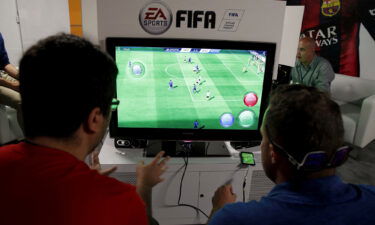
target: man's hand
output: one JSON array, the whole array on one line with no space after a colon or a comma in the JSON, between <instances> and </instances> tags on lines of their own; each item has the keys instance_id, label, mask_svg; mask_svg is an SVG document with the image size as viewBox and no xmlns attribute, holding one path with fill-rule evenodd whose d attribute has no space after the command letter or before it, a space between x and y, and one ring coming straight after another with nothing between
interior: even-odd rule
<instances>
[{"instance_id":1,"label":"man's hand","mask_svg":"<svg viewBox=\"0 0 375 225\"><path fill-rule=\"evenodd\" d=\"M101 167L99 159L99 152L95 151L96 152L91 153L90 157L90 168L93 170L97 170L99 174L104 175L108 175L115 171L117 168L118 167L114 167L107 169L102 170Z\"/></svg>"},{"instance_id":2,"label":"man's hand","mask_svg":"<svg viewBox=\"0 0 375 225\"><path fill-rule=\"evenodd\" d=\"M166 162L171 158L168 156L161 160L165 152L161 150L155 157L152 162L147 165L145 165L143 161L139 162L136 169L137 177L137 187L153 188L151 187L153 187L164 180L161 176L167 169Z\"/></svg>"},{"instance_id":3,"label":"man's hand","mask_svg":"<svg viewBox=\"0 0 375 225\"><path fill-rule=\"evenodd\" d=\"M19 71L15 66L11 64L7 64L4 68L4 71L12 77L17 80L19 80Z\"/></svg>"},{"instance_id":4,"label":"man's hand","mask_svg":"<svg viewBox=\"0 0 375 225\"><path fill-rule=\"evenodd\" d=\"M0 78L0 86L3 86L13 90L19 92L19 82L18 80L10 81L1 77Z\"/></svg>"},{"instance_id":5,"label":"man's hand","mask_svg":"<svg viewBox=\"0 0 375 225\"><path fill-rule=\"evenodd\" d=\"M234 203L236 200L236 194L233 193L232 185L230 184L219 187L218 189L217 189L212 199L213 209L213 211L216 211L222 208L225 204L230 203Z\"/></svg>"},{"instance_id":6,"label":"man's hand","mask_svg":"<svg viewBox=\"0 0 375 225\"><path fill-rule=\"evenodd\" d=\"M145 166L143 161L139 162L136 169L137 177L137 185L136 183L137 192L146 204L146 209L149 221L152 221L152 188L156 185L164 180L161 176L167 169L166 163L171 157L167 157L161 160L165 152L161 150L155 157L152 162Z\"/></svg>"}]
</instances>

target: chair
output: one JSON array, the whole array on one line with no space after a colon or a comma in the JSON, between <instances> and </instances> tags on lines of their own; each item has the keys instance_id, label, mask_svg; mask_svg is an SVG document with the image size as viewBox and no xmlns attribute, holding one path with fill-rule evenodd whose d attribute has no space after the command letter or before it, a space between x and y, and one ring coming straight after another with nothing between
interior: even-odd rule
<instances>
[{"instance_id":1,"label":"chair","mask_svg":"<svg viewBox=\"0 0 375 225\"><path fill-rule=\"evenodd\" d=\"M23 133L18 123L17 118L17 112L16 110L4 105L0 105L0 145L8 143L17 140L23 139Z\"/></svg>"},{"instance_id":2,"label":"chair","mask_svg":"<svg viewBox=\"0 0 375 225\"><path fill-rule=\"evenodd\" d=\"M331 93L332 99L336 101L340 106L345 130L344 141L359 147L363 148L373 140L375 139L375 80L371 80L338 74L337 73L331 85Z\"/></svg>"}]
</instances>

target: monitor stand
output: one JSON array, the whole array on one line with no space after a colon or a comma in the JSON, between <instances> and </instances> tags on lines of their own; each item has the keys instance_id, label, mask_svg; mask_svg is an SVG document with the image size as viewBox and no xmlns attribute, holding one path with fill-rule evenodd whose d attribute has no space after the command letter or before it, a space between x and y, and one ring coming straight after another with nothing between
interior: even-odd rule
<instances>
[{"instance_id":1,"label":"monitor stand","mask_svg":"<svg viewBox=\"0 0 375 225\"><path fill-rule=\"evenodd\" d=\"M188 155L190 157L229 157L231 156L228 151L223 141L201 142L203 141L149 141L147 146L144 150L144 155L147 157L153 157L162 150L166 152L166 155L173 157L184 157Z\"/></svg>"}]
</instances>

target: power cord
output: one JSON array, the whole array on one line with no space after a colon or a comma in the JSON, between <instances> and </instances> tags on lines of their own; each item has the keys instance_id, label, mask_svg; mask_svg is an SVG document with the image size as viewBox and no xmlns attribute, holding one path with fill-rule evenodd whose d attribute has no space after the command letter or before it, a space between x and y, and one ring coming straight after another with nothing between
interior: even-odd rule
<instances>
[{"instance_id":1,"label":"power cord","mask_svg":"<svg viewBox=\"0 0 375 225\"><path fill-rule=\"evenodd\" d=\"M244 177L242 188L243 190L243 202L245 202L245 189L246 185L247 177L249 170L250 167L248 165L248 168Z\"/></svg>"},{"instance_id":2,"label":"power cord","mask_svg":"<svg viewBox=\"0 0 375 225\"><path fill-rule=\"evenodd\" d=\"M205 156L207 156L209 145L210 147L210 142L207 142L207 146L205 148Z\"/></svg>"},{"instance_id":3,"label":"power cord","mask_svg":"<svg viewBox=\"0 0 375 225\"><path fill-rule=\"evenodd\" d=\"M183 206L192 208L201 213L208 218L209 218L209 216L199 208L195 206L187 204L181 203L182 187L183 182L186 171L188 165L189 159L189 152L191 149L191 143L187 143L189 144L182 144L182 145L184 152L183 159L185 164L183 173L180 181L179 190L179 194L177 206Z\"/></svg>"}]
</instances>

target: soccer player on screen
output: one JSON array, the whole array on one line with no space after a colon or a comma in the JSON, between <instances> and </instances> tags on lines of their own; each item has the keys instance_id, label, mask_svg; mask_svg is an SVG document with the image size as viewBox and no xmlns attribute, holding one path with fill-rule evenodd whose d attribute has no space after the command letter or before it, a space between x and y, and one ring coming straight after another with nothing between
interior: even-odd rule
<instances>
[{"instance_id":1,"label":"soccer player on screen","mask_svg":"<svg viewBox=\"0 0 375 225\"><path fill-rule=\"evenodd\" d=\"M199 64L195 65L193 71L197 73L199 73L200 70L198 65Z\"/></svg>"},{"instance_id":2,"label":"soccer player on screen","mask_svg":"<svg viewBox=\"0 0 375 225\"><path fill-rule=\"evenodd\" d=\"M197 78L195 82L197 84L195 85L200 85L200 81L201 82L199 78Z\"/></svg>"},{"instance_id":3,"label":"soccer player on screen","mask_svg":"<svg viewBox=\"0 0 375 225\"><path fill-rule=\"evenodd\" d=\"M193 85L193 93L197 93L197 88L195 82Z\"/></svg>"},{"instance_id":4,"label":"soccer player on screen","mask_svg":"<svg viewBox=\"0 0 375 225\"><path fill-rule=\"evenodd\" d=\"M130 69L132 64L131 61L128 61L128 66Z\"/></svg>"},{"instance_id":5,"label":"soccer player on screen","mask_svg":"<svg viewBox=\"0 0 375 225\"><path fill-rule=\"evenodd\" d=\"M169 89L173 89L174 88L173 81L171 79L169 82Z\"/></svg>"},{"instance_id":6,"label":"soccer player on screen","mask_svg":"<svg viewBox=\"0 0 375 225\"><path fill-rule=\"evenodd\" d=\"M257 74L264 72L264 63L260 62L259 62L257 66Z\"/></svg>"},{"instance_id":7,"label":"soccer player on screen","mask_svg":"<svg viewBox=\"0 0 375 225\"><path fill-rule=\"evenodd\" d=\"M199 123L196 119L194 122L194 129L198 129Z\"/></svg>"},{"instance_id":8,"label":"soccer player on screen","mask_svg":"<svg viewBox=\"0 0 375 225\"><path fill-rule=\"evenodd\" d=\"M206 94L206 100L210 100L211 96L211 92L208 90Z\"/></svg>"},{"instance_id":9,"label":"soccer player on screen","mask_svg":"<svg viewBox=\"0 0 375 225\"><path fill-rule=\"evenodd\" d=\"M190 56L188 59L189 64L190 63L192 63L192 60Z\"/></svg>"}]
</instances>

